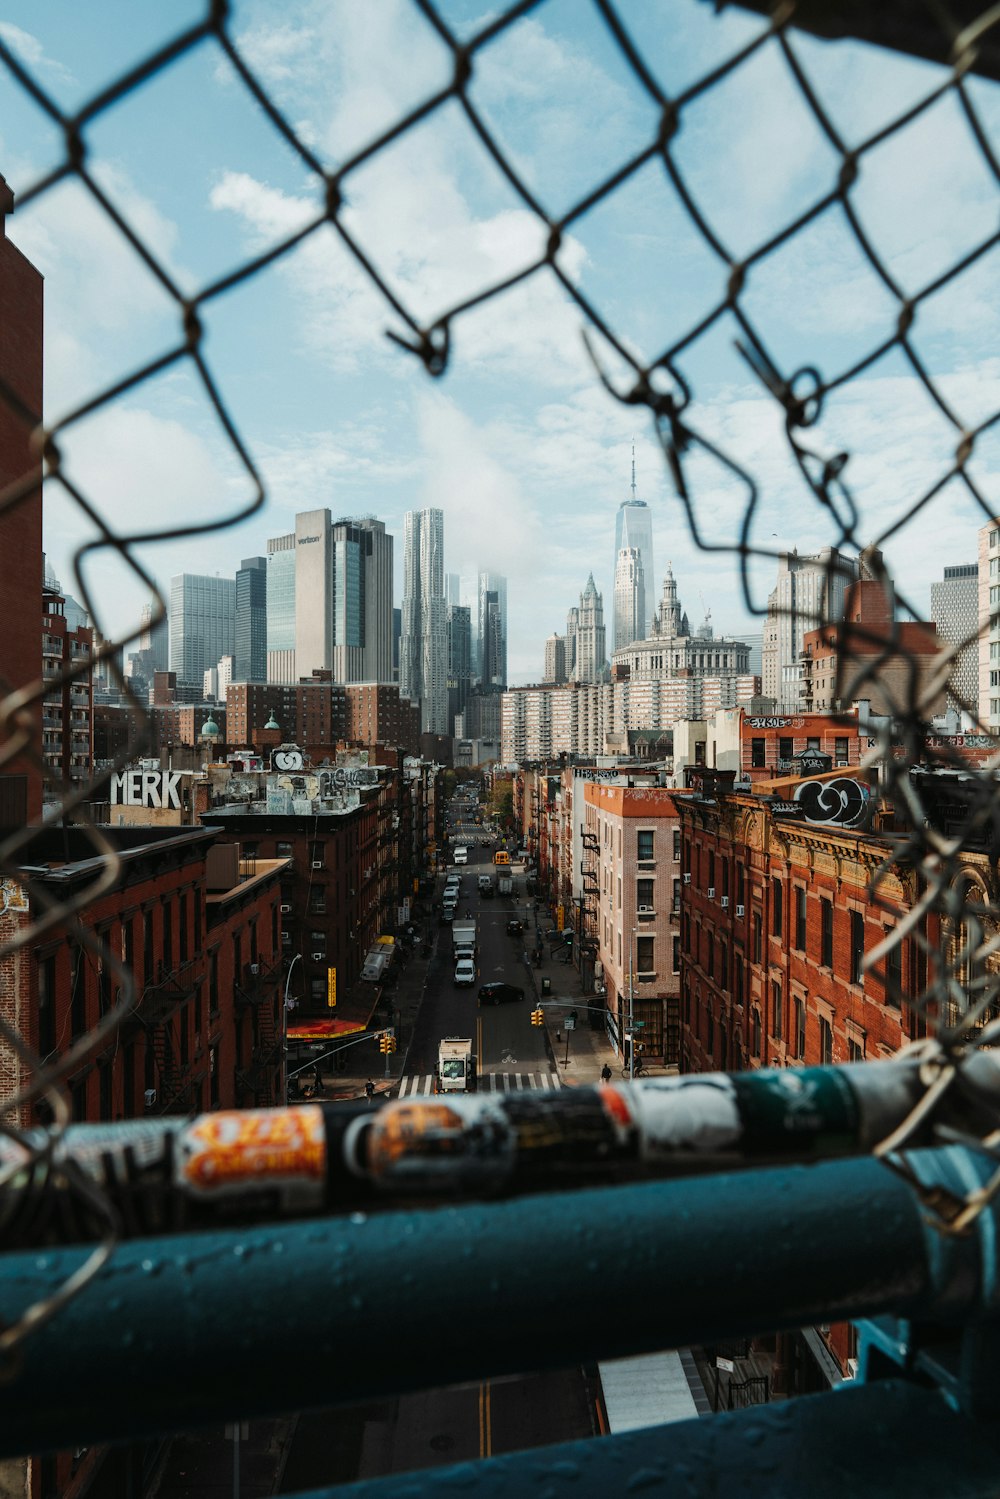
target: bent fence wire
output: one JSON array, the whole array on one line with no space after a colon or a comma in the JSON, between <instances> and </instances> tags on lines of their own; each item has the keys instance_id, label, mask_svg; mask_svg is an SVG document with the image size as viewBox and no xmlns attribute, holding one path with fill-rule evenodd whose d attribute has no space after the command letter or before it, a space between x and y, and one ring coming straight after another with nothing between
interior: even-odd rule
<instances>
[{"instance_id":1,"label":"bent fence wire","mask_svg":"<svg viewBox=\"0 0 1000 1499\"><path fill-rule=\"evenodd\" d=\"M111 548L153 594L156 585L136 556L136 547L230 527L264 504L264 490L253 459L253 434L239 433L205 351L205 337L214 305L229 289L263 274L313 235L332 229L384 304L384 333L434 377L447 369L453 331L467 313L532 278L550 278L575 308L596 372L612 399L647 410L695 544L730 558L749 610L764 612L751 587L751 563L780 555L754 539L762 487L746 462L722 442L694 385L691 355L708 336L722 327L758 383L780 408L789 453L797 470L803 506L822 513L832 546L856 553L872 538L859 536L859 508L848 480L850 451L826 447L817 433L825 402L891 355L905 364L954 435L950 461L923 474L905 513L885 525L876 547L908 524L949 486L960 486L987 521L1000 506L985 490L974 460L1000 409L968 418L915 344L914 334L933 298L963 282L999 244L996 229L968 246L923 286L906 291L867 231L856 197L874 155L949 98L967 124L965 143L996 192L1000 168L970 75L997 76L998 14L973 5L845 7L844 33L855 23L872 28L872 40L935 60L923 93L867 138L847 143L810 77L798 25L810 27L814 7L780 2L737 50L672 98L657 81L657 59L643 55L612 0L593 0L594 11L660 123L646 142L556 218L518 170L475 102L471 86L484 53L502 37L516 48L520 26L544 4L523 0L493 17L473 38L460 42L431 0L413 0L414 8L452 54L451 82L422 100L335 169L327 165L271 98L242 51L226 0L209 0L203 17L100 90L71 118L60 111L39 74L0 38L0 64L63 138L62 158L42 178L11 184L21 208L75 178L171 299L176 312L176 339L165 352L87 394L56 426L48 427L5 387L0 396L31 432L47 491L59 490L88 517L98 536L75 554L76 589L103 637L102 599L91 597L82 571L89 552ZM189 295L183 295L158 244L125 217L89 166L90 131L115 105L199 47L217 48L317 188L319 206L312 219ZM928 676L899 630L857 627L839 638L839 697L856 700L886 665L909 663L894 703L896 755L884 728L869 757L895 810L890 854L874 878L874 889L900 860L915 874L916 903L867 962L884 962L888 948L911 936L928 950L927 989L905 1001L927 1017L934 1039L923 1040L926 1093L922 1109L881 1148L888 1156L960 1075L963 1055L993 1038L997 1026L993 954L999 943L991 872L971 886L964 851L993 845L998 818L993 758L970 772L968 810L958 831L938 832L923 803L913 763L969 769L930 736L928 721L958 646ZM544 230L544 249L529 265L475 291L425 323L405 304L380 266L380 244L362 242L345 219L344 202L353 174L424 121L455 105L521 203ZM61 439L74 425L170 367L194 371L251 489L248 504L193 525L120 532L107 523L100 492L84 492L61 455ZM823 133L834 166L795 217L739 258L730 248L683 170L676 142L688 117L763 53L777 54L795 91L802 118ZM717 264L717 298L684 332L646 361L583 291L565 258L566 236L651 164L661 172ZM842 368L830 368L823 347L802 368L785 368L747 294L759 269L792 241L832 226L850 235L869 275L896 312ZM18 1109L45 1096L53 1110L47 1145L30 1144L36 1159L50 1151L69 1120L63 1082L108 1037L135 999L129 974L78 916L117 877L116 853L87 815L90 787L69 784L49 787L62 813L87 826L100 872L73 903L52 903L27 879L37 922L0 953L6 960L57 924L112 967L121 988L120 1003L64 1054L37 1066L29 1092L6 1101L5 1133L18 1138ZM741 494L742 522L734 541L720 541L700 498L706 463ZM23 710L40 704L51 683L8 694L0 709L0 767L26 748L31 734ZM111 1214L105 1239L74 1280L0 1336L5 1352L93 1275L115 1242ZM10 834L0 847L2 869L17 873L30 832ZM0 494L2 509L17 506L38 487L35 472ZM115 653L139 636L139 622L127 637L106 640L100 651L123 692ZM4 1044L24 1057L25 1042L4 1024ZM946 935L935 945L925 936L932 914ZM839 30L835 8L822 7L827 34ZM670 255L662 267L662 295L671 296ZM137 739L117 756L118 769L141 748ZM60 682L87 672L86 661L66 670ZM967 1205L964 1221L975 1212L988 1192ZM979 704L961 703L975 718Z\"/></svg>"}]
</instances>

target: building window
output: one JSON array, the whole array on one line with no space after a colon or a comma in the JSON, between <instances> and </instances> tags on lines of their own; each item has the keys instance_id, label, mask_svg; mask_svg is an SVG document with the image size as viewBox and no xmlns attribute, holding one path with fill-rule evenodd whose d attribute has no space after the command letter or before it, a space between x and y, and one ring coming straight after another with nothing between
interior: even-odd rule
<instances>
[{"instance_id":1,"label":"building window","mask_svg":"<svg viewBox=\"0 0 1000 1499\"><path fill-rule=\"evenodd\" d=\"M714 978L715 966L714 962L715 946L715 940L710 934L707 939L707 971L709 976Z\"/></svg>"},{"instance_id":2,"label":"building window","mask_svg":"<svg viewBox=\"0 0 1000 1499\"><path fill-rule=\"evenodd\" d=\"M70 950L71 975L70 1007L72 1036L74 1040L83 1035L87 1029L86 992L86 968L83 951L79 946L73 946Z\"/></svg>"},{"instance_id":3,"label":"building window","mask_svg":"<svg viewBox=\"0 0 1000 1499\"><path fill-rule=\"evenodd\" d=\"M832 901L822 897L820 901L821 917L821 966L833 969L833 908Z\"/></svg>"},{"instance_id":4,"label":"building window","mask_svg":"<svg viewBox=\"0 0 1000 1499\"><path fill-rule=\"evenodd\" d=\"M852 1036L848 1036L848 1061L854 1063L865 1061L865 1045L863 1037L859 1040Z\"/></svg>"},{"instance_id":5,"label":"building window","mask_svg":"<svg viewBox=\"0 0 1000 1499\"><path fill-rule=\"evenodd\" d=\"M710 1058L714 1055L714 1017L711 1008L708 1008L706 1012L706 1046L707 1052Z\"/></svg>"},{"instance_id":6,"label":"building window","mask_svg":"<svg viewBox=\"0 0 1000 1499\"><path fill-rule=\"evenodd\" d=\"M38 1000L38 1051L43 1060L55 1052L57 1043L56 1020L56 960L53 954L38 960L37 982Z\"/></svg>"},{"instance_id":7,"label":"building window","mask_svg":"<svg viewBox=\"0 0 1000 1499\"><path fill-rule=\"evenodd\" d=\"M754 768L764 768L766 764L766 739L762 737L755 737L751 739L751 766Z\"/></svg>"},{"instance_id":8,"label":"building window","mask_svg":"<svg viewBox=\"0 0 1000 1499\"><path fill-rule=\"evenodd\" d=\"M783 1034L783 992L780 980L772 980L772 1034L775 1039L781 1039Z\"/></svg>"},{"instance_id":9,"label":"building window","mask_svg":"<svg viewBox=\"0 0 1000 1499\"><path fill-rule=\"evenodd\" d=\"M806 1002L804 997L797 996L794 1000L794 1041L793 1054L796 1058L801 1060L805 1059L806 1043Z\"/></svg>"},{"instance_id":10,"label":"building window","mask_svg":"<svg viewBox=\"0 0 1000 1499\"><path fill-rule=\"evenodd\" d=\"M148 986L153 982L154 961L153 956L153 914L148 910L143 913L143 974L144 984Z\"/></svg>"},{"instance_id":11,"label":"building window","mask_svg":"<svg viewBox=\"0 0 1000 1499\"><path fill-rule=\"evenodd\" d=\"M681 835L679 829L674 829L673 834L673 862L680 862L681 856Z\"/></svg>"},{"instance_id":12,"label":"building window","mask_svg":"<svg viewBox=\"0 0 1000 1499\"><path fill-rule=\"evenodd\" d=\"M885 956L885 1003L894 1008L900 1008L902 993L902 944L897 939ZM890 938L893 934L893 928L886 928L886 936Z\"/></svg>"},{"instance_id":13,"label":"building window","mask_svg":"<svg viewBox=\"0 0 1000 1499\"><path fill-rule=\"evenodd\" d=\"M173 899L167 898L162 903L162 933L163 967L168 972L172 971L174 966L173 957Z\"/></svg>"},{"instance_id":14,"label":"building window","mask_svg":"<svg viewBox=\"0 0 1000 1499\"><path fill-rule=\"evenodd\" d=\"M772 886L772 934L778 937L782 936L783 918L783 887L780 881L776 879Z\"/></svg>"},{"instance_id":15,"label":"building window","mask_svg":"<svg viewBox=\"0 0 1000 1499\"><path fill-rule=\"evenodd\" d=\"M641 975L651 975L655 972L654 953L654 937L641 936L636 939L636 954L637 972Z\"/></svg>"},{"instance_id":16,"label":"building window","mask_svg":"<svg viewBox=\"0 0 1000 1499\"><path fill-rule=\"evenodd\" d=\"M794 753L794 743L793 738L785 736L780 736L778 742L778 756L780 761L790 761Z\"/></svg>"},{"instance_id":17,"label":"building window","mask_svg":"<svg viewBox=\"0 0 1000 1499\"><path fill-rule=\"evenodd\" d=\"M832 1065L833 1059L833 1035L831 1022L824 1017L819 1018L820 1061L821 1065Z\"/></svg>"},{"instance_id":18,"label":"building window","mask_svg":"<svg viewBox=\"0 0 1000 1499\"><path fill-rule=\"evenodd\" d=\"M708 877L707 884L710 889L714 889L716 884L715 869L715 852L710 850L708 856Z\"/></svg>"},{"instance_id":19,"label":"building window","mask_svg":"<svg viewBox=\"0 0 1000 1499\"><path fill-rule=\"evenodd\" d=\"M326 934L321 931L311 931L309 941L309 950L311 954L317 954L325 958L326 948Z\"/></svg>"},{"instance_id":20,"label":"building window","mask_svg":"<svg viewBox=\"0 0 1000 1499\"><path fill-rule=\"evenodd\" d=\"M278 841L276 847L278 857L291 857L293 854L293 846L291 842L283 841Z\"/></svg>"},{"instance_id":21,"label":"building window","mask_svg":"<svg viewBox=\"0 0 1000 1499\"><path fill-rule=\"evenodd\" d=\"M758 912L754 912L752 920L752 959L755 964L761 963L762 949L762 924L761 917Z\"/></svg>"},{"instance_id":22,"label":"building window","mask_svg":"<svg viewBox=\"0 0 1000 1499\"><path fill-rule=\"evenodd\" d=\"M679 878L674 878L672 882L673 887L672 898L672 909L674 914L679 913L681 908L681 882Z\"/></svg>"},{"instance_id":23,"label":"building window","mask_svg":"<svg viewBox=\"0 0 1000 1499\"><path fill-rule=\"evenodd\" d=\"M719 950L720 966L720 985L724 992L728 986L728 952L724 942L720 942Z\"/></svg>"},{"instance_id":24,"label":"building window","mask_svg":"<svg viewBox=\"0 0 1000 1499\"><path fill-rule=\"evenodd\" d=\"M638 879L636 886L636 903L639 908L652 908L654 903L654 881L650 879ZM679 882L674 881L676 891Z\"/></svg>"},{"instance_id":25,"label":"building window","mask_svg":"<svg viewBox=\"0 0 1000 1499\"><path fill-rule=\"evenodd\" d=\"M637 847L636 858L641 861L651 861L654 857L654 830L639 830L637 834Z\"/></svg>"},{"instance_id":26,"label":"building window","mask_svg":"<svg viewBox=\"0 0 1000 1499\"><path fill-rule=\"evenodd\" d=\"M324 885L311 885L309 889L308 912L312 914L324 914L326 910L326 890Z\"/></svg>"},{"instance_id":27,"label":"building window","mask_svg":"<svg viewBox=\"0 0 1000 1499\"><path fill-rule=\"evenodd\" d=\"M218 949L211 951L209 962L209 1011L210 1017L216 1017L219 1013L218 955Z\"/></svg>"},{"instance_id":28,"label":"building window","mask_svg":"<svg viewBox=\"0 0 1000 1499\"><path fill-rule=\"evenodd\" d=\"M859 985L862 981L862 963L864 955L864 914L856 910L850 910L850 983Z\"/></svg>"},{"instance_id":29,"label":"building window","mask_svg":"<svg viewBox=\"0 0 1000 1499\"><path fill-rule=\"evenodd\" d=\"M806 891L804 887L795 886L795 949L805 953L806 945Z\"/></svg>"},{"instance_id":30,"label":"building window","mask_svg":"<svg viewBox=\"0 0 1000 1499\"><path fill-rule=\"evenodd\" d=\"M838 766L846 766L849 762L849 739L845 736L837 736L835 739L835 764Z\"/></svg>"},{"instance_id":31,"label":"building window","mask_svg":"<svg viewBox=\"0 0 1000 1499\"><path fill-rule=\"evenodd\" d=\"M736 900L737 904L745 904L745 873L744 866L738 863L736 866Z\"/></svg>"},{"instance_id":32,"label":"building window","mask_svg":"<svg viewBox=\"0 0 1000 1499\"><path fill-rule=\"evenodd\" d=\"M761 1020L760 1011L755 1007L752 1012L751 1021L751 1053L753 1057L759 1058L761 1051Z\"/></svg>"},{"instance_id":33,"label":"building window","mask_svg":"<svg viewBox=\"0 0 1000 1499\"><path fill-rule=\"evenodd\" d=\"M672 973L677 974L680 970L680 939L675 935L672 940L673 949L672 958Z\"/></svg>"}]
</instances>

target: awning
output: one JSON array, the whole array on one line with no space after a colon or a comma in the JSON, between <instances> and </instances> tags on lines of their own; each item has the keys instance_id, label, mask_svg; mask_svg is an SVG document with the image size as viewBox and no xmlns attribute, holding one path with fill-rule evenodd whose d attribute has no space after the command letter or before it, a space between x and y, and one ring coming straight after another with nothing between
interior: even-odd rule
<instances>
[{"instance_id":1,"label":"awning","mask_svg":"<svg viewBox=\"0 0 1000 1499\"><path fill-rule=\"evenodd\" d=\"M301 1042L331 1039L342 1036L364 1032L368 1026L365 1021L345 1019L324 1019L307 1021L287 1027L287 1038L289 1042Z\"/></svg>"}]
</instances>

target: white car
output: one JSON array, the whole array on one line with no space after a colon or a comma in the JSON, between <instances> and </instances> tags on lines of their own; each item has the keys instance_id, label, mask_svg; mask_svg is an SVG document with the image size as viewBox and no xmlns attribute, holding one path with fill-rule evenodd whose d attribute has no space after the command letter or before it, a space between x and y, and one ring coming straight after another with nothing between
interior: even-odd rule
<instances>
[{"instance_id":1,"label":"white car","mask_svg":"<svg viewBox=\"0 0 1000 1499\"><path fill-rule=\"evenodd\" d=\"M471 987L475 984L476 974L474 961L470 958L462 958L457 962L454 977L455 986Z\"/></svg>"}]
</instances>

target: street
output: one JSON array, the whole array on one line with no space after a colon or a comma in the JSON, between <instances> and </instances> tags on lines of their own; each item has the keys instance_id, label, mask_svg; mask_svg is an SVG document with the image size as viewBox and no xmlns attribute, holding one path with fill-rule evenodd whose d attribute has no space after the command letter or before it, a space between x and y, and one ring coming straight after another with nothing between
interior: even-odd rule
<instances>
[{"instance_id":1,"label":"street","mask_svg":"<svg viewBox=\"0 0 1000 1499\"><path fill-rule=\"evenodd\" d=\"M419 1392L380 1402L301 1415L283 1476L282 1492L448 1464L592 1435L596 1432L595 1391L583 1368L568 1369ZM514 876L515 896L480 898L477 881L482 872L496 877L491 848L477 846L485 831L466 819L453 830L453 842L467 841L469 864L458 869L462 881L458 916L475 915L478 923L479 958L476 985L469 990L454 987L451 926L432 927L434 949L425 993L398 1088L399 1097L431 1093L439 1040L444 1036L472 1037L479 1062L479 1091L558 1087L562 1084L547 1055L544 1030L532 1027L530 1017L537 996L525 950L535 939L533 908L524 898L524 876ZM500 979L524 988L524 1000L493 1007L479 1006L477 987ZM525 922L525 933L509 937L504 928L513 915ZM557 1331L540 1324L535 1333L540 1342ZM438 877L433 922L439 909L443 875ZM488 1329L471 1326L468 1337L488 1336ZM531 1344L525 1344L525 1367L531 1368Z\"/></svg>"}]
</instances>

